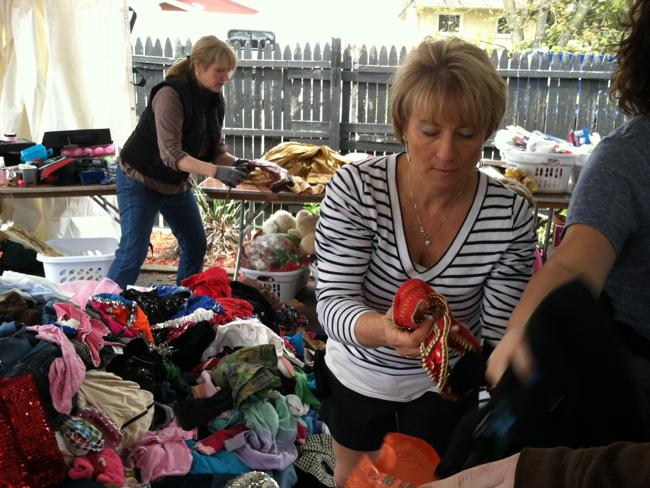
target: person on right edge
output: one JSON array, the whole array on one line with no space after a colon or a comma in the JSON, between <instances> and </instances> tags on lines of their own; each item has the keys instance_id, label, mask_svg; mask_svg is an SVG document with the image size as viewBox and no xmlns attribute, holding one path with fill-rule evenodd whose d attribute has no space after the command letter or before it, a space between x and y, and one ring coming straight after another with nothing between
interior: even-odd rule
<instances>
[{"instance_id":1,"label":"person on right edge","mask_svg":"<svg viewBox=\"0 0 650 488\"><path fill-rule=\"evenodd\" d=\"M512 364L523 377L534 368L520 346L527 321L538 305L551 290L576 278L584 281L594 294L610 304L639 394L639 401L647 432L650 425L650 286L650 199L648 193L650 186L650 65L647 61L647 54L650 50L650 1L632 0L629 19L617 53L617 65L612 82L612 96L618 95L619 109L632 118L601 141L590 156L571 197L564 236L557 250L531 280L509 320L506 334L490 356L486 373L489 383L496 384L514 357L520 359Z\"/></svg>"},{"instance_id":2,"label":"person on right edge","mask_svg":"<svg viewBox=\"0 0 650 488\"><path fill-rule=\"evenodd\" d=\"M617 442L607 446L584 449L570 449L565 447L547 448L526 448L521 452L504 459L474 467L442 480L421 485L420 488L597 488L603 487L620 488L647 488L650 484L650 443Z\"/></svg>"},{"instance_id":3,"label":"person on right edge","mask_svg":"<svg viewBox=\"0 0 650 488\"><path fill-rule=\"evenodd\" d=\"M612 80L612 96L618 95L619 108L632 118L601 141L586 164L571 199L565 234L557 250L540 271L534 275L509 321L507 332L490 357L486 374L491 383L496 384L510 364L521 379L526 380L535 370L525 339L526 324L538 305L555 288L576 278L584 280L596 296L606 297L612 307L622 344L632 369L641 411L644 416L645 441L649 441L650 409L650 286L650 200L647 195L650 184L650 65L646 60L650 47L650 1L633 0L617 56L618 64ZM448 478L421 486L421 488L535 488L539 487L574 488L607 486L633 488L650 486L650 442L616 442L605 446L582 449L554 448L527 448L510 457L466 470Z\"/></svg>"}]
</instances>

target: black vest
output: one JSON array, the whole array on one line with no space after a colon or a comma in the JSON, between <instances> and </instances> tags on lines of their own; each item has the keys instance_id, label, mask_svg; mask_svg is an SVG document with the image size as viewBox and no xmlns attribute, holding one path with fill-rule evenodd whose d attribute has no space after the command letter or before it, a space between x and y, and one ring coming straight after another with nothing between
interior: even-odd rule
<instances>
[{"instance_id":1,"label":"black vest","mask_svg":"<svg viewBox=\"0 0 650 488\"><path fill-rule=\"evenodd\" d=\"M172 169L165 165L161 159L157 141L155 118L151 105L153 99L158 90L164 86L170 86L179 94L183 107L182 149L193 157L212 162L216 154L217 144L221 136L225 107L223 95L199 87L191 74L187 77L171 77L156 85L150 92L147 106L143 112L135 129L122 148L120 156L127 164L148 177L170 184L179 184L188 178L189 173ZM207 154L199 154L207 138Z\"/></svg>"}]
</instances>

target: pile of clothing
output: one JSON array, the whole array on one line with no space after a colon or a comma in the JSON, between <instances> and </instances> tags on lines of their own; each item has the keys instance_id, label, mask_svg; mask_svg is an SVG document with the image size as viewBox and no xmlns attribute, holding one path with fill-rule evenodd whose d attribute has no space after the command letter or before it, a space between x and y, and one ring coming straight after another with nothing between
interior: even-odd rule
<instances>
[{"instance_id":1,"label":"pile of clothing","mask_svg":"<svg viewBox=\"0 0 650 488\"><path fill-rule=\"evenodd\" d=\"M323 345L315 333L305 331L305 317L247 283L231 282L225 270L216 266L184 280L180 286L164 285L123 290L109 279L55 284L35 276L6 271L0 278L0 455L0 485L39 486L62 483L66 486L138 485L165 486L222 486L246 474L261 472L279 487L306 486L333 486L333 460L329 437L317 414L320 403L314 393L313 362L315 350Z\"/></svg>"}]
</instances>

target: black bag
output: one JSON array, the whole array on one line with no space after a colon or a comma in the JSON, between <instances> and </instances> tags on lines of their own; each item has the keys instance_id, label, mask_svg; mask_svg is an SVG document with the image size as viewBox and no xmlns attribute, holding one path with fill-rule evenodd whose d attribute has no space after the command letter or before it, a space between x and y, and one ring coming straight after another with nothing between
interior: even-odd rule
<instances>
[{"instance_id":1,"label":"black bag","mask_svg":"<svg viewBox=\"0 0 650 488\"><path fill-rule=\"evenodd\" d=\"M446 477L477 465L501 459L520 451L525 447L545 447L564 446L574 448L601 446L617 441L643 441L643 427L635 388L610 314L602 308L584 284L574 281L557 288L544 299L530 318L526 332L536 369L532 379L525 385L521 384L512 370L508 369L491 394L488 404L483 408L472 411L457 425L447 450L442 457L436 473L441 477Z\"/></svg>"},{"instance_id":2,"label":"black bag","mask_svg":"<svg viewBox=\"0 0 650 488\"><path fill-rule=\"evenodd\" d=\"M254 313L258 315L264 324L276 333L279 333L278 320L275 311L270 303L258 289L252 286L236 281L230 281L232 297L245 300L253 306Z\"/></svg>"},{"instance_id":3,"label":"black bag","mask_svg":"<svg viewBox=\"0 0 650 488\"><path fill-rule=\"evenodd\" d=\"M0 272L11 271L38 276L45 276L42 262L36 259L37 252L7 239L0 242Z\"/></svg>"}]
</instances>

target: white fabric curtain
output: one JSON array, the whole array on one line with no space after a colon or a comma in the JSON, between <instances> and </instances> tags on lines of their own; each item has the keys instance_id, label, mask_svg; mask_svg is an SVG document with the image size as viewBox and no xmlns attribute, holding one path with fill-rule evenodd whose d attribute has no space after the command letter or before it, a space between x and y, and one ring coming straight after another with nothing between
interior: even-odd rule
<instances>
[{"instance_id":1,"label":"white fabric curtain","mask_svg":"<svg viewBox=\"0 0 650 488\"><path fill-rule=\"evenodd\" d=\"M126 0L97 1L93 0L3 0L0 4L0 133L15 132L19 137L40 142L45 131L102 128L109 128L115 143L121 146L135 125L135 103L131 77L131 51ZM54 201L44 202L39 211L37 201L7 200L2 213L34 231L40 225L39 234L49 237L107 235L107 227L115 227L90 199L64 204L65 200L57 199L55 206ZM89 223L91 228L82 228Z\"/></svg>"}]
</instances>

